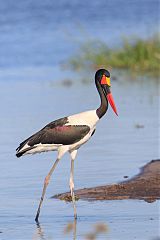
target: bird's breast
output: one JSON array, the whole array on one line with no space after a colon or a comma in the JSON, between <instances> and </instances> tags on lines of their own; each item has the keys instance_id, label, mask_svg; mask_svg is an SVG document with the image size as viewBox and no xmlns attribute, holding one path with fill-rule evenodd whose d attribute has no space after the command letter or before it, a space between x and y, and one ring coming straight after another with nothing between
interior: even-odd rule
<instances>
[{"instance_id":1,"label":"bird's breast","mask_svg":"<svg viewBox=\"0 0 160 240\"><path fill-rule=\"evenodd\" d=\"M96 113L96 110L90 110L92 111L88 111L73 115L69 116L68 119L67 123L65 124L66 126L69 125L86 125L90 127L91 128L95 126L99 119Z\"/></svg>"}]
</instances>

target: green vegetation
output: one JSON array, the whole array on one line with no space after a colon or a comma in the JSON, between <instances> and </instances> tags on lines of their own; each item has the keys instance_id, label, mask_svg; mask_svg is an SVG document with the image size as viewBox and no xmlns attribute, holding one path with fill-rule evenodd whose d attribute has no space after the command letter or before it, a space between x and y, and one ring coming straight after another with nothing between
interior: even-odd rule
<instances>
[{"instance_id":1,"label":"green vegetation","mask_svg":"<svg viewBox=\"0 0 160 240\"><path fill-rule=\"evenodd\" d=\"M150 73L156 76L160 75L159 74L160 52L160 42L158 34L151 38L147 40L135 39L134 40L124 39L123 42L122 47L115 49L110 48L103 42L95 40L86 42L80 45L79 53L69 59L69 66L75 70L79 70L83 69L85 70L89 68L96 69L100 67L112 68L121 69L128 69L140 73Z\"/></svg>"}]
</instances>

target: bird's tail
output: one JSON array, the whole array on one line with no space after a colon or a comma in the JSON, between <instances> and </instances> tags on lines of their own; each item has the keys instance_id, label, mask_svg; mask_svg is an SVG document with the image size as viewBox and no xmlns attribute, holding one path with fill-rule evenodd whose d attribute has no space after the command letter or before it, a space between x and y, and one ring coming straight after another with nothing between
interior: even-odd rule
<instances>
[{"instance_id":1,"label":"bird's tail","mask_svg":"<svg viewBox=\"0 0 160 240\"><path fill-rule=\"evenodd\" d=\"M21 152L17 152L16 155L18 158L22 156L24 154Z\"/></svg>"},{"instance_id":2,"label":"bird's tail","mask_svg":"<svg viewBox=\"0 0 160 240\"><path fill-rule=\"evenodd\" d=\"M36 148L36 146L32 146L32 147L25 148L23 151L22 148L18 147L16 150L16 152L17 150L16 155L18 158L26 154L28 154L26 153L34 148Z\"/></svg>"},{"instance_id":3,"label":"bird's tail","mask_svg":"<svg viewBox=\"0 0 160 240\"><path fill-rule=\"evenodd\" d=\"M27 154L28 151L36 147L37 146L30 146L27 144L29 140L32 136L30 137L22 142L22 144L21 142L19 146L16 150L16 155L18 158L25 154Z\"/></svg>"}]
</instances>

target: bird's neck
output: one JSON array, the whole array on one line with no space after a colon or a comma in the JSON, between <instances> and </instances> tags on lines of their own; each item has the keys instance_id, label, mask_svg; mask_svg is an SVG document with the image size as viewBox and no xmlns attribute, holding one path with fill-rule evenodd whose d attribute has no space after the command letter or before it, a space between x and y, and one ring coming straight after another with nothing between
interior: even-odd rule
<instances>
[{"instance_id":1,"label":"bird's neck","mask_svg":"<svg viewBox=\"0 0 160 240\"><path fill-rule=\"evenodd\" d=\"M98 109L97 107L96 113L99 118L99 119L103 117L103 116L106 112L108 108L108 102L100 85L99 82L96 82L96 86L100 96L101 102L100 106L99 107Z\"/></svg>"}]
</instances>

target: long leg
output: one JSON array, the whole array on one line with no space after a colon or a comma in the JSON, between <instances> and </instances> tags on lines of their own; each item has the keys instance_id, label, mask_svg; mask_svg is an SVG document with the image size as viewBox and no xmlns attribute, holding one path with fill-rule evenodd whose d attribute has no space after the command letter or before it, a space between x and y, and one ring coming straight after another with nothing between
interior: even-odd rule
<instances>
[{"instance_id":1,"label":"long leg","mask_svg":"<svg viewBox=\"0 0 160 240\"><path fill-rule=\"evenodd\" d=\"M51 176L54 170L60 159L61 158L57 158L57 159L51 169L48 174L45 178L44 183L42 194L39 205L36 216L35 221L38 222L38 220L40 212L41 206L43 201L47 186L48 186L50 179Z\"/></svg>"},{"instance_id":2,"label":"long leg","mask_svg":"<svg viewBox=\"0 0 160 240\"><path fill-rule=\"evenodd\" d=\"M43 189L42 194L39 205L36 216L35 221L38 222L38 220L40 212L41 206L43 201L47 186L48 186L50 178L53 172L59 161L62 157L68 150L68 148L61 146L63 147L59 147L58 151L58 155L57 159L49 172L45 179Z\"/></svg>"},{"instance_id":3,"label":"long leg","mask_svg":"<svg viewBox=\"0 0 160 240\"><path fill-rule=\"evenodd\" d=\"M77 154L77 150L75 150L70 153L71 155L71 164L70 179L70 185L69 183L70 187L71 195L73 204L74 212L74 218L77 219L77 214L75 201L74 186L74 161Z\"/></svg>"}]
</instances>

